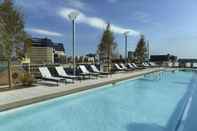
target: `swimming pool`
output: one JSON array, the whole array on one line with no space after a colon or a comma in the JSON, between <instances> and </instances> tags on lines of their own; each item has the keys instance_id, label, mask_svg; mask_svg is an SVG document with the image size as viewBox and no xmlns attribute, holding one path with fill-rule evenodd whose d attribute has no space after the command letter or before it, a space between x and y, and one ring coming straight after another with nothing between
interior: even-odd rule
<instances>
[{"instance_id":1,"label":"swimming pool","mask_svg":"<svg viewBox=\"0 0 197 131\"><path fill-rule=\"evenodd\" d=\"M0 72L4 70L6 67L6 65L4 64L0 64Z\"/></svg>"},{"instance_id":2,"label":"swimming pool","mask_svg":"<svg viewBox=\"0 0 197 131\"><path fill-rule=\"evenodd\" d=\"M175 72L161 72L147 75L138 79L122 81L112 85L106 85L106 86L75 94L62 97L32 105L0 113L0 130L3 131L174 131L183 113L184 106L192 88L194 83L193 72L187 72L177 71Z\"/></svg>"}]
</instances>

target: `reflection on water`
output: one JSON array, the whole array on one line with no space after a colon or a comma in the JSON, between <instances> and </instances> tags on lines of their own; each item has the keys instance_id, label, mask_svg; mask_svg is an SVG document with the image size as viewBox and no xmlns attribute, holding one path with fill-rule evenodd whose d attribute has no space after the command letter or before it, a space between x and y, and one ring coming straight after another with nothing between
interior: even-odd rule
<instances>
[{"instance_id":1,"label":"reflection on water","mask_svg":"<svg viewBox=\"0 0 197 131\"><path fill-rule=\"evenodd\" d=\"M127 131L164 131L165 129L165 128L155 124L142 124L136 123L132 123L128 125L127 125L126 129L127 127Z\"/></svg>"}]
</instances>

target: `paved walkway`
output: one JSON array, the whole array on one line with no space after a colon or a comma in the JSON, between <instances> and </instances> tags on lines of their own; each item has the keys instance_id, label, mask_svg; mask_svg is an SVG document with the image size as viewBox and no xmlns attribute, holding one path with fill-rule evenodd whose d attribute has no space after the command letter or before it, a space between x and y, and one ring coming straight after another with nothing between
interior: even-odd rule
<instances>
[{"instance_id":1,"label":"paved walkway","mask_svg":"<svg viewBox=\"0 0 197 131\"><path fill-rule=\"evenodd\" d=\"M153 68L151 69L147 69L130 72L119 73L111 75L110 75L107 77L95 79L85 80L80 82L78 81L73 84L61 84L57 87L58 86L53 86L41 85L43 84L34 87L21 89L13 90L4 92L0 92L0 111L4 111L10 109L26 105L34 103L53 98L60 96L66 95L77 92L89 89L94 88L108 84L118 81L119 81L131 78L142 75L148 73L155 72L161 70L161 68Z\"/></svg>"}]
</instances>

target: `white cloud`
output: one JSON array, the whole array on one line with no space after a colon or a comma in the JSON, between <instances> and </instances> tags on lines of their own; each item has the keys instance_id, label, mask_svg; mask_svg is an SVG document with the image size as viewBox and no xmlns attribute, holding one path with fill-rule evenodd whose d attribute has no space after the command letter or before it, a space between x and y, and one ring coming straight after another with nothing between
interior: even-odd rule
<instances>
[{"instance_id":1,"label":"white cloud","mask_svg":"<svg viewBox=\"0 0 197 131\"><path fill-rule=\"evenodd\" d=\"M94 28L101 29L102 29L102 30L106 28L107 24L108 23L104 20L100 18L96 17L90 17L77 10L69 8L64 8L62 9L58 12L61 17L62 15L62 17L67 19L68 20L69 20L68 15L72 12L74 11L79 13L79 17L77 18L77 22L80 23L86 24ZM130 32L129 35L139 35L139 32L136 31L132 29L123 28L119 26L111 24L111 30L115 33L123 34L123 33L128 31Z\"/></svg>"},{"instance_id":2,"label":"white cloud","mask_svg":"<svg viewBox=\"0 0 197 131\"><path fill-rule=\"evenodd\" d=\"M64 7L73 8L85 11L91 11L91 9L87 3L86 3L82 0L59 0L58 2L54 0L37 0L35 3L35 0L15 0L16 6L17 4L20 8L21 7L26 10L36 13L42 14L41 17L42 15L53 16L55 11L59 10L60 7ZM33 6L32 4L33 2Z\"/></svg>"},{"instance_id":3,"label":"white cloud","mask_svg":"<svg viewBox=\"0 0 197 131\"><path fill-rule=\"evenodd\" d=\"M67 6L72 7L83 10L86 10L87 6L87 5L79 0L64 0L66 1L66 5L69 5Z\"/></svg>"},{"instance_id":4,"label":"white cloud","mask_svg":"<svg viewBox=\"0 0 197 131\"><path fill-rule=\"evenodd\" d=\"M26 28L26 31L29 32L38 34L42 35L51 36L57 36L59 37L64 36L62 34L57 32L45 30L44 29L32 28Z\"/></svg>"}]
</instances>

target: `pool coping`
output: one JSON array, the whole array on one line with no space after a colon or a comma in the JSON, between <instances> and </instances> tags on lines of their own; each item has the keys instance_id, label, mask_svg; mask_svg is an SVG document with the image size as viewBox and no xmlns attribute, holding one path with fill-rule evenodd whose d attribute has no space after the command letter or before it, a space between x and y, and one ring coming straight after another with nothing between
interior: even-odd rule
<instances>
[{"instance_id":1,"label":"pool coping","mask_svg":"<svg viewBox=\"0 0 197 131\"><path fill-rule=\"evenodd\" d=\"M161 71L165 69L163 68L151 68L153 69L146 70L136 71L136 73L132 73L131 71L131 75L121 78L114 79L105 81L101 81L94 84L84 85L83 86L79 86L76 88L75 88L68 90L51 93L42 95L43 96L37 96L30 99L25 99L8 103L0 105L0 112L2 112L16 108L22 107L24 106L33 104L52 99L59 97L68 95L84 91L100 87L106 85L111 84L125 80L131 79L134 78L148 74ZM56 88L58 87L53 87ZM72 86L71 84L70 86Z\"/></svg>"}]
</instances>

